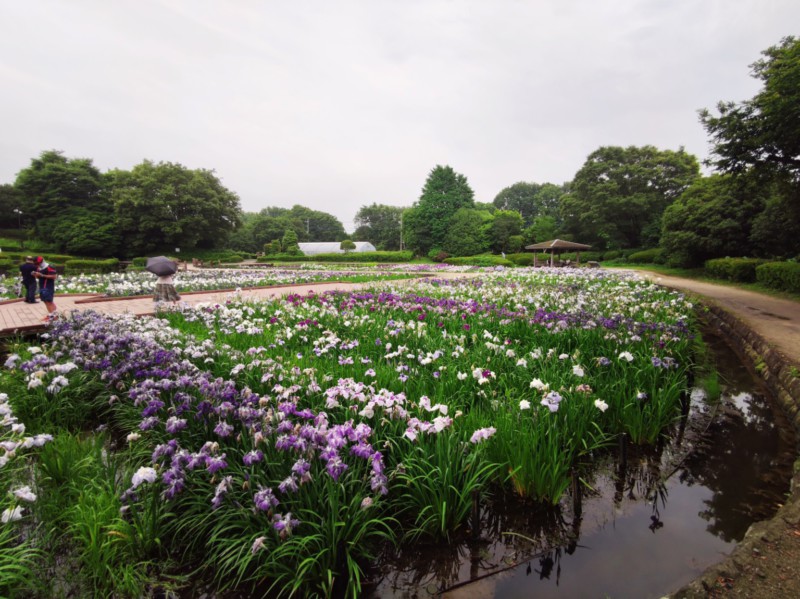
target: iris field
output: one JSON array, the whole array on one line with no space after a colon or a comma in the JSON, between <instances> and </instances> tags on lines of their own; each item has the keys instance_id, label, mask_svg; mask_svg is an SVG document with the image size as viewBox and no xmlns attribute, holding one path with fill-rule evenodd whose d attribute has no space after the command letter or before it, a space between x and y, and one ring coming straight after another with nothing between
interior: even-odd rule
<instances>
[{"instance_id":1,"label":"iris field","mask_svg":"<svg viewBox=\"0 0 800 599\"><path fill-rule=\"evenodd\" d=\"M692 369L693 307L683 296L627 275L580 269L516 269L459 279L428 279L401 286L383 282L361 291L287 296L280 301L201 306L161 313L156 319L111 318L87 311L56 322L40 344L15 343L0 380L2 416L0 562L15 565L6 572L0 565L0 592L47 595L31 573L70 571L61 587L99 596L137 596L186 588L189 577L207 581L208 588L287 596L360 596L367 567L382 545L446 542L466 529L473 505L489 496L514 495L532 503L555 504L563 500L575 472L612 446L623 433L635 444L652 444L676 420Z\"/></svg>"}]
</instances>

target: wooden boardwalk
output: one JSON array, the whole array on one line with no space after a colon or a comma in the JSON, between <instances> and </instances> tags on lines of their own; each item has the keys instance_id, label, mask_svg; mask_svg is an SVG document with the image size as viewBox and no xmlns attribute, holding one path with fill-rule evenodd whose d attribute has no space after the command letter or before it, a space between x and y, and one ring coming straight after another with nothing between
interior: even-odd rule
<instances>
[{"instance_id":1,"label":"wooden boardwalk","mask_svg":"<svg viewBox=\"0 0 800 599\"><path fill-rule=\"evenodd\" d=\"M247 299L276 298L294 293L305 295L310 292L319 293L334 290L353 290L367 285L339 282L269 287L249 288L238 291L234 290L227 290L203 292L183 292L181 303L192 306L204 303L223 303L235 295ZM155 310L152 296L139 296L119 298L108 298L90 294L60 295L56 293L55 302L60 313L68 313L74 310L93 310L107 314L116 314L131 313L137 316L149 316L154 314ZM20 299L0 302L0 338L46 331L47 325L43 320L48 313L43 303L29 304Z\"/></svg>"}]
</instances>

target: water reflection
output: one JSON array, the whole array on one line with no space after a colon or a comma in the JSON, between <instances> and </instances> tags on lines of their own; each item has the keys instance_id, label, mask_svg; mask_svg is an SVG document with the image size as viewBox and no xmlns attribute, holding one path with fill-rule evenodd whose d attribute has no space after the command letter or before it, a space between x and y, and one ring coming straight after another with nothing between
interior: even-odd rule
<instances>
[{"instance_id":1,"label":"water reflection","mask_svg":"<svg viewBox=\"0 0 800 599\"><path fill-rule=\"evenodd\" d=\"M428 597L441 594L446 597L573 597L578 596L659 597L691 580L733 548L753 522L771 516L788 490L795 444L793 431L780 411L774 408L728 348L717 338L708 341L716 357L723 385L723 396L719 402L708 402L702 390L695 390L686 398L684 416L675 426L671 439L651 448L636 447L623 442L615 451L597 455L575 473L572 487L557 507L546 507L500 493L480 507L479 524L448 545L387 550L377 563L373 597Z\"/></svg>"}]
</instances>

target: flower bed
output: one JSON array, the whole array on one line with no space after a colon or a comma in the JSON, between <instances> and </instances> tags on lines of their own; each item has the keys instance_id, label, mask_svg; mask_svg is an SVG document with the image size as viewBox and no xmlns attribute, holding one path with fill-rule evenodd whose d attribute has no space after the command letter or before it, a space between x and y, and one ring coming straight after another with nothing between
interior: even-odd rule
<instances>
[{"instance_id":1,"label":"flower bed","mask_svg":"<svg viewBox=\"0 0 800 599\"><path fill-rule=\"evenodd\" d=\"M8 359L6 381L19 392L17 416L59 427L60 402L91 394L91 416L113 431L123 448L124 470L117 496L124 520L150 522L146 535L157 537L160 555L206 566L220 589L264 582L281 592L359 595L364 566L379 543L447 539L464 527L475 499L487 493L512 493L551 505L561 501L573 471L624 432L634 443L653 443L677 416L690 367L691 305L681 296L642 281L598 271L537 269L485 273L480 279L431 279L400 288L386 285L365 291L288 296L282 301L199 306L192 310L163 312L160 319L111 318L87 312L55 324L44 352L22 350ZM135 563L148 563L154 556L141 549Z\"/></svg>"}]
</instances>

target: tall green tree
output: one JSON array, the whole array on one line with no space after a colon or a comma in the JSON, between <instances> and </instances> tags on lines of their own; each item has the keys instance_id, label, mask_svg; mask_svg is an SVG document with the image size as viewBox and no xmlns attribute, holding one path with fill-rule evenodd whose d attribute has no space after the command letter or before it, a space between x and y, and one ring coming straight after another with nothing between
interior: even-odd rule
<instances>
[{"instance_id":1,"label":"tall green tree","mask_svg":"<svg viewBox=\"0 0 800 599\"><path fill-rule=\"evenodd\" d=\"M346 233L343 224L334 216L326 212L318 211L296 204L286 214L289 218L299 223L300 227L299 231L295 228L300 241L319 242L327 242L340 241L346 238Z\"/></svg>"},{"instance_id":2,"label":"tall green tree","mask_svg":"<svg viewBox=\"0 0 800 599\"><path fill-rule=\"evenodd\" d=\"M491 222L488 228L488 234L490 246L493 252L498 253L510 251L510 238L521 233L523 225L523 219L519 212L512 210L497 210L492 216Z\"/></svg>"},{"instance_id":3,"label":"tall green tree","mask_svg":"<svg viewBox=\"0 0 800 599\"><path fill-rule=\"evenodd\" d=\"M460 208L453 216L450 221L450 227L440 247L448 254L452 256L469 256L483 253L489 249L489 244L486 238L486 225L491 222L492 217L488 212L467 208Z\"/></svg>"},{"instance_id":4,"label":"tall green tree","mask_svg":"<svg viewBox=\"0 0 800 599\"><path fill-rule=\"evenodd\" d=\"M8 184L0 185L0 228L9 229L24 229L27 225L33 215L26 207L24 195L12 185Z\"/></svg>"},{"instance_id":5,"label":"tall green tree","mask_svg":"<svg viewBox=\"0 0 800 599\"><path fill-rule=\"evenodd\" d=\"M373 204L361 207L355 217L356 230L353 237L358 240L371 242L378 250L387 251L399 250L401 243L401 220L404 208L374 203Z\"/></svg>"},{"instance_id":6,"label":"tall green tree","mask_svg":"<svg viewBox=\"0 0 800 599\"><path fill-rule=\"evenodd\" d=\"M524 221L524 226L530 226L538 216L550 216L558 219L559 213L559 200L566 192L566 185L555 185L551 183L540 184L529 182L519 182L503 189L494 199L493 203L498 209L507 210L514 210L520 213Z\"/></svg>"},{"instance_id":7,"label":"tall green tree","mask_svg":"<svg viewBox=\"0 0 800 599\"><path fill-rule=\"evenodd\" d=\"M30 166L18 173L14 186L24 199L24 212L28 213L29 222L33 224L37 237L56 246L59 251L83 255L110 256L116 252L118 239L113 210L109 210L108 178L95 167L89 158L70 159L57 151L46 151L32 161Z\"/></svg>"},{"instance_id":8,"label":"tall green tree","mask_svg":"<svg viewBox=\"0 0 800 599\"><path fill-rule=\"evenodd\" d=\"M747 181L727 175L713 175L696 180L676 201L665 209L662 220L663 224L660 244L664 251L668 263L674 266L693 267L702 265L705 260L719 257L752 255L750 239L754 220L763 210L768 190L753 180Z\"/></svg>"},{"instance_id":9,"label":"tall green tree","mask_svg":"<svg viewBox=\"0 0 800 599\"><path fill-rule=\"evenodd\" d=\"M208 248L223 247L230 236L239 227L241 210L238 196L223 186L213 172L205 169L189 169L179 164L166 162L155 163L146 160L129 171L112 171L112 199L125 253L129 255L140 255L167 248Z\"/></svg>"},{"instance_id":10,"label":"tall green tree","mask_svg":"<svg viewBox=\"0 0 800 599\"><path fill-rule=\"evenodd\" d=\"M752 169L759 175L771 177L778 174L796 184L800 183L800 39L790 36L763 52L763 58L750 65L753 77L763 82L763 88L752 99L737 103L731 102L720 102L717 106L718 114L714 115L707 109L700 111L700 120L711 138L713 159L709 162L720 171L731 173L745 173Z\"/></svg>"},{"instance_id":11,"label":"tall green tree","mask_svg":"<svg viewBox=\"0 0 800 599\"><path fill-rule=\"evenodd\" d=\"M474 208L474 193L464 175L457 173L449 166L437 165L429 174L419 199L412 207L403 213L404 235L407 246L420 254L427 254L432 248L442 247L450 225L450 221L460 208Z\"/></svg>"},{"instance_id":12,"label":"tall green tree","mask_svg":"<svg viewBox=\"0 0 800 599\"><path fill-rule=\"evenodd\" d=\"M699 177L699 165L696 158L682 149L678 151L660 150L652 146L621 148L623 147L600 147L590 155L571 183L570 192L561 198L561 214L564 221L564 229L577 241L590 244L599 249L635 248L645 246L654 246L658 243L662 212Z\"/></svg>"}]
</instances>

